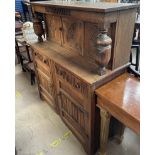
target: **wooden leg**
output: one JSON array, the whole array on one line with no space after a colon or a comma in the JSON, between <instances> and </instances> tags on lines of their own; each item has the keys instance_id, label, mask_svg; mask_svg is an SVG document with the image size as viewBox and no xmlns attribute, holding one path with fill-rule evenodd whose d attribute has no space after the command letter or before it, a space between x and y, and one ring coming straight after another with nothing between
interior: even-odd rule
<instances>
[{"instance_id":1,"label":"wooden leg","mask_svg":"<svg viewBox=\"0 0 155 155\"><path fill-rule=\"evenodd\" d=\"M32 86L34 82L33 79L33 73L31 71L30 75L31 73L31 84Z\"/></svg>"},{"instance_id":2,"label":"wooden leg","mask_svg":"<svg viewBox=\"0 0 155 155\"><path fill-rule=\"evenodd\" d=\"M15 38L15 43L16 47L15 45L16 54L18 61L19 64L21 60L20 59L20 52L17 40Z\"/></svg>"},{"instance_id":3,"label":"wooden leg","mask_svg":"<svg viewBox=\"0 0 155 155\"><path fill-rule=\"evenodd\" d=\"M140 51L140 47L138 45L136 49L137 50L136 53L136 65L135 70L138 71L139 67L139 61Z\"/></svg>"},{"instance_id":4,"label":"wooden leg","mask_svg":"<svg viewBox=\"0 0 155 155\"><path fill-rule=\"evenodd\" d=\"M15 155L17 155L17 151L15 146Z\"/></svg>"},{"instance_id":5,"label":"wooden leg","mask_svg":"<svg viewBox=\"0 0 155 155\"><path fill-rule=\"evenodd\" d=\"M110 118L110 114L106 111L102 109L100 112L101 118L101 124L100 139L100 146L99 155L106 155L106 151L108 138L109 130Z\"/></svg>"},{"instance_id":6,"label":"wooden leg","mask_svg":"<svg viewBox=\"0 0 155 155\"><path fill-rule=\"evenodd\" d=\"M115 139L118 144L120 144L122 142L124 133L125 127L123 124L113 117L111 117L111 119L109 131L109 138L111 139Z\"/></svg>"},{"instance_id":7,"label":"wooden leg","mask_svg":"<svg viewBox=\"0 0 155 155\"><path fill-rule=\"evenodd\" d=\"M31 85L35 84L35 73L32 71L30 71L31 77Z\"/></svg>"}]
</instances>

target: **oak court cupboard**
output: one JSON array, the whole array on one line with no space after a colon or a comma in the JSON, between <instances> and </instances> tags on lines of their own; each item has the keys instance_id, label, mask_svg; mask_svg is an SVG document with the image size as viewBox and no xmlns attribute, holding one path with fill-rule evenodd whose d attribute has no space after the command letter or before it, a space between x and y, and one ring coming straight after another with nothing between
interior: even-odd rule
<instances>
[{"instance_id":1,"label":"oak court cupboard","mask_svg":"<svg viewBox=\"0 0 155 155\"><path fill-rule=\"evenodd\" d=\"M106 3L102 3L98 2L94 3L88 2L81 2L45 1L43 2L35 2L31 3L34 16L34 30L38 37L38 42L30 45L33 51L33 57L38 84L39 93L41 98L48 102L56 111L60 115L62 119L79 140L88 154L93 155L99 147L99 141L100 119L99 111L96 107L96 97L94 91L101 86L124 72L129 64L129 57L136 14L137 4ZM43 29L42 23L39 19L38 13L41 13L45 24L45 29ZM47 38L46 41L41 38L45 32Z\"/></svg>"}]
</instances>

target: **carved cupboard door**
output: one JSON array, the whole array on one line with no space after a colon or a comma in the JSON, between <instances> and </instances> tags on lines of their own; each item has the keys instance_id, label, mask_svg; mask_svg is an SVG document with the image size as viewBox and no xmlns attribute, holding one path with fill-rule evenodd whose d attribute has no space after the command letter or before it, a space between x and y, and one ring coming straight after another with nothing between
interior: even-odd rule
<instances>
[{"instance_id":1,"label":"carved cupboard door","mask_svg":"<svg viewBox=\"0 0 155 155\"><path fill-rule=\"evenodd\" d=\"M80 105L77 101L72 98L69 94L62 90L60 90L59 99L59 105L61 117L64 121L71 129L82 143L84 146L85 148L87 144L86 143L88 139L87 127L88 123L88 114Z\"/></svg>"},{"instance_id":2,"label":"carved cupboard door","mask_svg":"<svg viewBox=\"0 0 155 155\"><path fill-rule=\"evenodd\" d=\"M63 17L62 16L63 33L62 32L63 36L63 45L69 49L70 49L75 52L81 54L79 55L83 55L83 46L84 30L84 26L82 21L74 20L76 19L71 19Z\"/></svg>"},{"instance_id":3,"label":"carved cupboard door","mask_svg":"<svg viewBox=\"0 0 155 155\"><path fill-rule=\"evenodd\" d=\"M61 66L57 64L55 64L56 71L57 77L58 93L59 95L58 96L59 108L61 117L63 120L67 125L74 133L81 142L87 151L88 144L89 130L89 113L87 110L88 106L90 106L87 99L88 97L88 85L79 78L75 76L70 72Z\"/></svg>"},{"instance_id":4,"label":"carved cupboard door","mask_svg":"<svg viewBox=\"0 0 155 155\"><path fill-rule=\"evenodd\" d=\"M51 96L53 96L52 82L51 81L49 77L45 75L42 71L38 70L38 74L39 82L40 87L45 91Z\"/></svg>"},{"instance_id":5,"label":"carved cupboard door","mask_svg":"<svg viewBox=\"0 0 155 155\"><path fill-rule=\"evenodd\" d=\"M56 94L55 77L53 63L49 58L44 55L41 54L35 51L33 51L33 58L36 74L38 85L39 90L41 98L45 100L53 107L57 110L56 99Z\"/></svg>"},{"instance_id":6,"label":"carved cupboard door","mask_svg":"<svg viewBox=\"0 0 155 155\"><path fill-rule=\"evenodd\" d=\"M55 42L59 44L62 44L62 33L61 29L62 31L62 26L61 17L59 16L52 16L47 14L46 16L46 20L48 29L47 32L48 30L48 39Z\"/></svg>"}]
</instances>

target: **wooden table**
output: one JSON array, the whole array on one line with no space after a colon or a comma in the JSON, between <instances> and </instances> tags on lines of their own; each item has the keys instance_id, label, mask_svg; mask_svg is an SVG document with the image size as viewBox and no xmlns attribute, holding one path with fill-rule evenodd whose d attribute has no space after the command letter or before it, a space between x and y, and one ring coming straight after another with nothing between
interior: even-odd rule
<instances>
[{"instance_id":1,"label":"wooden table","mask_svg":"<svg viewBox=\"0 0 155 155\"><path fill-rule=\"evenodd\" d=\"M103 86L96 90L97 98L97 105L100 109L101 121L101 133L100 138L101 154L104 155L106 154L106 146L108 138L109 128L110 119L111 115L138 134L140 133L140 103L139 94L140 84L139 80L128 73L125 73L120 76Z\"/></svg>"}]
</instances>

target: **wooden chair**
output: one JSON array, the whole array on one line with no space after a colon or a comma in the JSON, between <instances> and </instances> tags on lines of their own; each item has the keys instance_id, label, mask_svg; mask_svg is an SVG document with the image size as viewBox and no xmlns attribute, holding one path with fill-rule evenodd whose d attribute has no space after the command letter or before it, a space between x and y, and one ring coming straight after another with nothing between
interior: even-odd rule
<instances>
[{"instance_id":1,"label":"wooden chair","mask_svg":"<svg viewBox=\"0 0 155 155\"><path fill-rule=\"evenodd\" d=\"M19 64L21 62L21 58L18 46L17 45L16 37L18 36L22 36L23 34L22 29L23 25L20 12L15 12L15 48L16 54L18 61Z\"/></svg>"},{"instance_id":2,"label":"wooden chair","mask_svg":"<svg viewBox=\"0 0 155 155\"><path fill-rule=\"evenodd\" d=\"M20 61L22 68L22 69L25 73L27 70L30 74L31 81L31 85L35 84L35 72L34 67L31 56L29 46L29 45L25 43L27 42L23 42L18 39L16 39L16 49L17 49L20 56ZM19 46L20 43L22 46Z\"/></svg>"},{"instance_id":3,"label":"wooden chair","mask_svg":"<svg viewBox=\"0 0 155 155\"><path fill-rule=\"evenodd\" d=\"M35 84L35 73L34 66L32 61L31 50L29 45L25 40L23 32L19 35L17 35L15 36L16 50L18 52L15 52L19 54L18 55L22 68L22 69L25 73L26 71L30 73L31 85Z\"/></svg>"}]
</instances>

